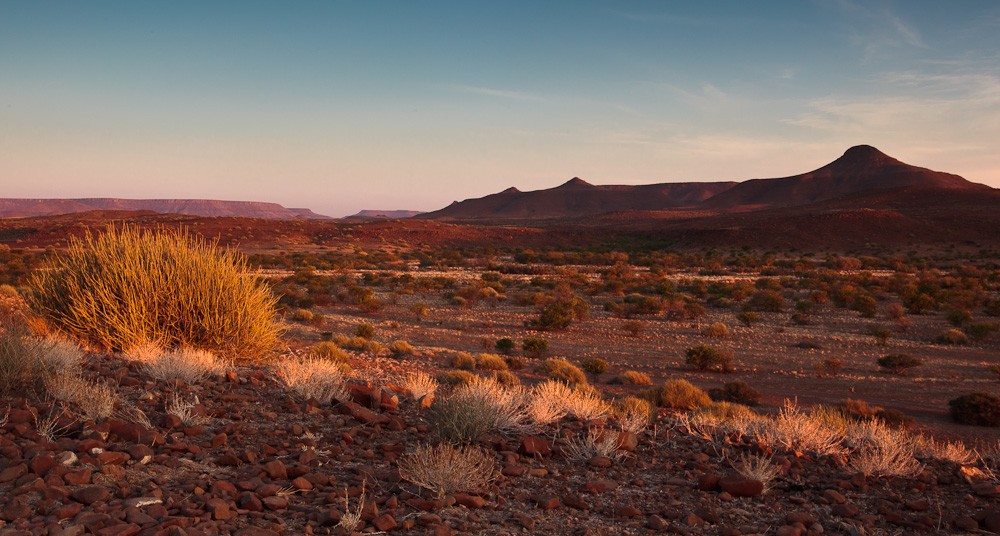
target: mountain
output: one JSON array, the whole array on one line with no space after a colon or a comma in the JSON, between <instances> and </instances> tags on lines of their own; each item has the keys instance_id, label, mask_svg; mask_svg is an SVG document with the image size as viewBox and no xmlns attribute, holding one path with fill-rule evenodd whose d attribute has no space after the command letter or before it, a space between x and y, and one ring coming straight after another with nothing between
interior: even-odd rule
<instances>
[{"instance_id":1,"label":"mountain","mask_svg":"<svg viewBox=\"0 0 1000 536\"><path fill-rule=\"evenodd\" d=\"M194 199L129 199L107 198L57 199L22 199L9 198L0 200L0 217L24 217L74 213L95 210L153 211L159 213L183 214L209 217L216 216L243 217L274 219L331 219L327 216L317 214L308 209L302 208L289 209L275 203Z\"/></svg>"},{"instance_id":2,"label":"mountain","mask_svg":"<svg viewBox=\"0 0 1000 536\"><path fill-rule=\"evenodd\" d=\"M842 157L814 171L785 178L757 179L745 181L707 200L698 206L703 209L748 210L805 205L834 199L869 190L906 188L911 187L929 187L952 190L992 190L987 186L971 182L957 175L911 166L893 158L868 145L860 145L848 149Z\"/></svg>"},{"instance_id":3,"label":"mountain","mask_svg":"<svg viewBox=\"0 0 1000 536\"><path fill-rule=\"evenodd\" d=\"M499 193L454 203L444 209L419 215L419 219L533 219L589 216L626 210L660 210L693 206L734 186L735 182L691 183L668 183L645 185L613 185L595 186L576 177L559 186L551 189L523 192L513 187Z\"/></svg>"},{"instance_id":4,"label":"mountain","mask_svg":"<svg viewBox=\"0 0 1000 536\"><path fill-rule=\"evenodd\" d=\"M377 210L365 209L367 210L362 210L355 214L350 216L347 216L346 219L373 219L377 218L394 219L399 219L408 218L423 214L421 211L405 210Z\"/></svg>"}]
</instances>

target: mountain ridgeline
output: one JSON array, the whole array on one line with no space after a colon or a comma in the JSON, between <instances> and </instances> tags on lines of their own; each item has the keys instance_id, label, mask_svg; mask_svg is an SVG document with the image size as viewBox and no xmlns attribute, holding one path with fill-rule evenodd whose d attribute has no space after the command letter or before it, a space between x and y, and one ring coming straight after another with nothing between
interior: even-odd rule
<instances>
[{"instance_id":1,"label":"mountain ridgeline","mask_svg":"<svg viewBox=\"0 0 1000 536\"><path fill-rule=\"evenodd\" d=\"M0 200L0 217L28 217L67 214L97 210L106 211L150 211L158 213L181 214L210 217L243 217L273 219L331 219L327 216L317 214L306 208L286 208L276 203L195 199L130 199L108 198L52 199L23 199L7 198Z\"/></svg>"},{"instance_id":2,"label":"mountain ridgeline","mask_svg":"<svg viewBox=\"0 0 1000 536\"><path fill-rule=\"evenodd\" d=\"M832 200L877 190L898 190L914 188L972 191L992 191L990 187L969 181L957 175L911 166L888 156L871 146L861 145L849 149L835 161L814 171L789 177L768 179L755 179L742 182L699 182L596 186L575 178L555 188L524 192L514 188L480 198L456 202L443 209L415 216L422 219L475 220L574 218L618 212L637 211L694 210L718 212L740 212L800 206Z\"/></svg>"}]
</instances>

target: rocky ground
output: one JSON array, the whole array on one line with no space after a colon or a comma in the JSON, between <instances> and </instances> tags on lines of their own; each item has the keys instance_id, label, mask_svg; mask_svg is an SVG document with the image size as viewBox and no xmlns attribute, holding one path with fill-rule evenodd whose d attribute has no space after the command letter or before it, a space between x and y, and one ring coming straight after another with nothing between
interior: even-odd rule
<instances>
[{"instance_id":1,"label":"rocky ground","mask_svg":"<svg viewBox=\"0 0 1000 536\"><path fill-rule=\"evenodd\" d=\"M831 534L974 534L988 531L1000 533L1000 485L977 471L951 462L924 459L925 469L913 478L864 477L853 473L843 456L815 456L766 449L738 438L714 442L687 433L674 417L662 411L655 425L637 435L620 433L621 458L597 456L584 463L565 458L567 440L601 424L564 419L536 437L482 437L479 444L492 454L499 475L487 491L475 494L457 493L440 498L400 478L398 459L417 447L438 441L427 411L401 388L353 386L352 400L324 405L295 399L261 367L233 367L223 375L189 386L178 380L158 381L118 357L91 355L86 372L116 381L122 399L134 401L149 417L152 428L113 419L96 424L59 413L63 405L18 398L0 400L0 416L8 414L0 439L0 535L75 535L344 534L342 518L363 504L357 532L396 534L557 534L808 535ZM737 474L737 461L750 454L769 456L779 472L769 485ZM164 409L174 396L196 403L188 424ZM55 436L50 442L40 434L52 422ZM389 360L398 369L413 364Z\"/></svg>"}]
</instances>

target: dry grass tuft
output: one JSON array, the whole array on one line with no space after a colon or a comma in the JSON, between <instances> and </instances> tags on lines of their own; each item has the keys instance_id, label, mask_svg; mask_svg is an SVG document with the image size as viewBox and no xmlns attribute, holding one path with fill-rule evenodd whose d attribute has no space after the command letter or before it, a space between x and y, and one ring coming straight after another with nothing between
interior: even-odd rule
<instances>
[{"instance_id":1,"label":"dry grass tuft","mask_svg":"<svg viewBox=\"0 0 1000 536\"><path fill-rule=\"evenodd\" d=\"M745 478L759 481L764 484L763 494L772 489L771 483L781 470L778 467L773 465L771 459L758 456L741 454L739 463L733 465L738 473Z\"/></svg>"},{"instance_id":2,"label":"dry grass tuft","mask_svg":"<svg viewBox=\"0 0 1000 536\"><path fill-rule=\"evenodd\" d=\"M187 384L195 384L208 377L220 374L225 368L221 362L210 352L192 348L182 348L174 350L152 353L151 360L145 361L142 367L143 372L160 380L181 379Z\"/></svg>"},{"instance_id":3,"label":"dry grass tuft","mask_svg":"<svg viewBox=\"0 0 1000 536\"><path fill-rule=\"evenodd\" d=\"M345 400L349 397L341 368L335 363L323 359L305 358L284 360L276 366L276 378L299 397L304 400L313 399L327 405L332 399Z\"/></svg>"},{"instance_id":4,"label":"dry grass tuft","mask_svg":"<svg viewBox=\"0 0 1000 536\"><path fill-rule=\"evenodd\" d=\"M235 358L254 358L270 352L276 345L280 329L273 313L277 299L265 284L252 276L243 258L233 251L222 251L215 245L191 237L184 232L144 231L126 225L119 229L111 228L96 238L88 234L84 239L73 239L65 253L49 261L44 269L35 271L30 281L32 306L50 319L60 330L97 343L112 350L121 350L152 341L172 346L188 346L204 348Z\"/></svg>"},{"instance_id":5,"label":"dry grass tuft","mask_svg":"<svg viewBox=\"0 0 1000 536\"><path fill-rule=\"evenodd\" d=\"M406 455L399 460L399 470L402 478L431 491L439 498L447 494L459 491L474 492L486 489L497 477L494 459L481 449L474 447L457 448L445 443L441 443L434 447L420 446L413 452Z\"/></svg>"},{"instance_id":6,"label":"dry grass tuft","mask_svg":"<svg viewBox=\"0 0 1000 536\"><path fill-rule=\"evenodd\" d=\"M192 411L197 403L197 399L193 402L188 402L182 399L179 394L175 393L172 398L165 406L166 413L172 415L177 416L185 426L194 426L207 424L211 421L206 417L198 414Z\"/></svg>"},{"instance_id":7,"label":"dry grass tuft","mask_svg":"<svg viewBox=\"0 0 1000 536\"><path fill-rule=\"evenodd\" d=\"M595 429L590 429L585 436L571 439L563 446L562 452L567 459L578 461L586 461L597 456L606 457L618 462L624 455L618 448L618 440L617 433L602 433Z\"/></svg>"},{"instance_id":8,"label":"dry grass tuft","mask_svg":"<svg viewBox=\"0 0 1000 536\"><path fill-rule=\"evenodd\" d=\"M403 377L402 386L410 392L411 396L415 399L419 399L427 395L434 395L439 385L437 381L427 373L420 371L414 371Z\"/></svg>"},{"instance_id":9,"label":"dry grass tuft","mask_svg":"<svg viewBox=\"0 0 1000 536\"><path fill-rule=\"evenodd\" d=\"M105 420L113 415L115 411L115 406L119 398L117 391L108 384L92 382L72 372L67 374L54 374L46 379L46 389L50 396L57 400L77 404L87 417L95 421Z\"/></svg>"}]
</instances>

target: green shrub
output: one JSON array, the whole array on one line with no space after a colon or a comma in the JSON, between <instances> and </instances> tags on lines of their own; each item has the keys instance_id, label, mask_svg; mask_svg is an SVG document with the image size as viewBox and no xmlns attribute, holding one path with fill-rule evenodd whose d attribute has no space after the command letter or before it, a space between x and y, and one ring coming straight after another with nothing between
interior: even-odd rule
<instances>
[{"instance_id":1,"label":"green shrub","mask_svg":"<svg viewBox=\"0 0 1000 536\"><path fill-rule=\"evenodd\" d=\"M502 357L496 354L483 353L476 356L476 367L481 370L502 371L508 369L508 365Z\"/></svg>"},{"instance_id":2,"label":"green shrub","mask_svg":"<svg viewBox=\"0 0 1000 536\"><path fill-rule=\"evenodd\" d=\"M495 344L495 350L504 355L508 355L514 348L515 345L513 340L509 338L505 337L497 340Z\"/></svg>"},{"instance_id":3,"label":"green shrub","mask_svg":"<svg viewBox=\"0 0 1000 536\"><path fill-rule=\"evenodd\" d=\"M504 359L509 369L514 370L518 370L522 369L524 364L522 358L515 356L505 356Z\"/></svg>"},{"instance_id":4,"label":"green shrub","mask_svg":"<svg viewBox=\"0 0 1000 536\"><path fill-rule=\"evenodd\" d=\"M591 375L594 381L597 382L601 374L607 371L608 367L608 363L604 360L600 358L587 358L581 361L581 367L584 372Z\"/></svg>"},{"instance_id":5,"label":"green shrub","mask_svg":"<svg viewBox=\"0 0 1000 536\"><path fill-rule=\"evenodd\" d=\"M688 410L694 409L711 404L711 399L705 392L683 379L673 379L666 381L662 386L644 390L639 396L644 399L659 407Z\"/></svg>"},{"instance_id":6,"label":"green shrub","mask_svg":"<svg viewBox=\"0 0 1000 536\"><path fill-rule=\"evenodd\" d=\"M994 322L980 322L971 324L965 329L971 337L977 340L983 340L989 338L992 334L998 330L998 323Z\"/></svg>"},{"instance_id":7,"label":"green shrub","mask_svg":"<svg viewBox=\"0 0 1000 536\"><path fill-rule=\"evenodd\" d=\"M704 371L710 371L729 372L732 366L733 356L730 354L705 345L700 345L686 349L686 363L692 366L695 370Z\"/></svg>"},{"instance_id":8,"label":"green shrub","mask_svg":"<svg viewBox=\"0 0 1000 536\"><path fill-rule=\"evenodd\" d=\"M551 358L546 360L534 370L547 375L551 378L572 385L587 384L584 372L564 359L558 358Z\"/></svg>"},{"instance_id":9,"label":"green shrub","mask_svg":"<svg viewBox=\"0 0 1000 536\"><path fill-rule=\"evenodd\" d=\"M609 383L617 385L650 385L652 382L648 374L632 370L628 370L614 377Z\"/></svg>"},{"instance_id":10,"label":"green shrub","mask_svg":"<svg viewBox=\"0 0 1000 536\"><path fill-rule=\"evenodd\" d=\"M293 319L300 322L309 322L313 320L313 314L311 311L304 309L297 309L293 314Z\"/></svg>"},{"instance_id":11,"label":"green shrub","mask_svg":"<svg viewBox=\"0 0 1000 536\"><path fill-rule=\"evenodd\" d=\"M892 330L888 328L883 327L876 324L873 324L868 327L869 334L870 334L877 339L878 344L882 345L886 345L888 341L892 335Z\"/></svg>"},{"instance_id":12,"label":"green shrub","mask_svg":"<svg viewBox=\"0 0 1000 536\"><path fill-rule=\"evenodd\" d=\"M540 338L529 337L522 340L522 350L527 353L537 358L545 354L548 350L548 340Z\"/></svg>"},{"instance_id":13,"label":"green shrub","mask_svg":"<svg viewBox=\"0 0 1000 536\"><path fill-rule=\"evenodd\" d=\"M946 320L956 327L961 327L972 319L972 315L970 311L958 309L954 309L947 312L946 315Z\"/></svg>"},{"instance_id":14,"label":"green shrub","mask_svg":"<svg viewBox=\"0 0 1000 536\"><path fill-rule=\"evenodd\" d=\"M953 420L959 423L979 426L1000 427L1000 397L982 392L978 392L961 396L949 402L950 414Z\"/></svg>"},{"instance_id":15,"label":"green shrub","mask_svg":"<svg viewBox=\"0 0 1000 536\"><path fill-rule=\"evenodd\" d=\"M418 317L423 317L427 315L428 311L428 305L423 302L419 302L411 306L411 312Z\"/></svg>"},{"instance_id":16,"label":"green shrub","mask_svg":"<svg viewBox=\"0 0 1000 536\"><path fill-rule=\"evenodd\" d=\"M575 320L585 320L589 315L589 304L579 298L561 299L560 300L546 307L540 314L538 318L533 323L537 328L545 330L562 330L568 328L571 323Z\"/></svg>"},{"instance_id":17,"label":"green shrub","mask_svg":"<svg viewBox=\"0 0 1000 536\"><path fill-rule=\"evenodd\" d=\"M401 340L396 340L391 343L388 348L393 357L399 358L413 354L414 350L412 346L408 342Z\"/></svg>"},{"instance_id":18,"label":"green shrub","mask_svg":"<svg viewBox=\"0 0 1000 536\"><path fill-rule=\"evenodd\" d=\"M469 354L465 352L458 352L449 358L449 365L454 368L464 370L473 370L476 365L476 360Z\"/></svg>"},{"instance_id":19,"label":"green shrub","mask_svg":"<svg viewBox=\"0 0 1000 536\"><path fill-rule=\"evenodd\" d=\"M631 336L635 337L642 333L645 327L643 323L637 320L627 320L621 324L621 329L626 332Z\"/></svg>"},{"instance_id":20,"label":"green shrub","mask_svg":"<svg viewBox=\"0 0 1000 536\"><path fill-rule=\"evenodd\" d=\"M373 338L375 334L375 328L371 324L365 323L361 323L356 326L354 333L355 336L363 338L369 340Z\"/></svg>"},{"instance_id":21,"label":"green shrub","mask_svg":"<svg viewBox=\"0 0 1000 536\"><path fill-rule=\"evenodd\" d=\"M701 331L701 335L705 337L718 338L730 338L730 333L727 327L723 324L719 322L716 322L709 326L708 326Z\"/></svg>"},{"instance_id":22,"label":"green shrub","mask_svg":"<svg viewBox=\"0 0 1000 536\"><path fill-rule=\"evenodd\" d=\"M820 374L825 373L832 375L837 375L842 367L844 362L838 358L827 358L822 361L813 364L814 369Z\"/></svg>"},{"instance_id":23,"label":"green shrub","mask_svg":"<svg viewBox=\"0 0 1000 536\"><path fill-rule=\"evenodd\" d=\"M751 295L747 302L746 307L753 310L768 312L781 312L784 304L784 299L780 292L773 290L759 290Z\"/></svg>"},{"instance_id":24,"label":"green shrub","mask_svg":"<svg viewBox=\"0 0 1000 536\"><path fill-rule=\"evenodd\" d=\"M145 343L202 348L232 358L255 358L271 352L277 345L280 329L273 312L278 300L263 282L252 276L243 258L233 251L221 251L216 245L197 240L182 232L145 232L133 227L107 230L95 239L89 233L84 240L73 239L65 253L50 258L43 269L35 271L30 281L32 305L60 330L119 352Z\"/></svg>"},{"instance_id":25,"label":"green shrub","mask_svg":"<svg viewBox=\"0 0 1000 536\"><path fill-rule=\"evenodd\" d=\"M450 443L467 443L475 440L480 436L490 431L497 419L496 413L498 408L485 400L477 397L459 396L453 395L436 399L430 407L429 418L436 427L441 438Z\"/></svg>"},{"instance_id":26,"label":"green shrub","mask_svg":"<svg viewBox=\"0 0 1000 536\"><path fill-rule=\"evenodd\" d=\"M737 380L732 382L727 383L721 388L715 388L710 390L708 394L714 400L728 402L750 406L754 406L759 405L761 397L759 392L744 381Z\"/></svg>"},{"instance_id":27,"label":"green shrub","mask_svg":"<svg viewBox=\"0 0 1000 536\"><path fill-rule=\"evenodd\" d=\"M890 373L897 374L903 374L907 369L916 367L922 365L923 361L908 354L889 354L878 359L876 363Z\"/></svg>"},{"instance_id":28,"label":"green shrub","mask_svg":"<svg viewBox=\"0 0 1000 536\"><path fill-rule=\"evenodd\" d=\"M465 385L473 381L476 377L474 374L466 370L455 370L443 372L435 378L440 384L455 387Z\"/></svg>"},{"instance_id":29,"label":"green shrub","mask_svg":"<svg viewBox=\"0 0 1000 536\"><path fill-rule=\"evenodd\" d=\"M960 345L968 344L968 337L961 331L957 329L947 329L940 334L935 338L935 342L943 344Z\"/></svg>"},{"instance_id":30,"label":"green shrub","mask_svg":"<svg viewBox=\"0 0 1000 536\"><path fill-rule=\"evenodd\" d=\"M654 415L654 406L647 400L633 396L615 400L611 406L611 412L619 418L625 417L636 414L645 415L647 418L647 425L651 422Z\"/></svg>"}]
</instances>

